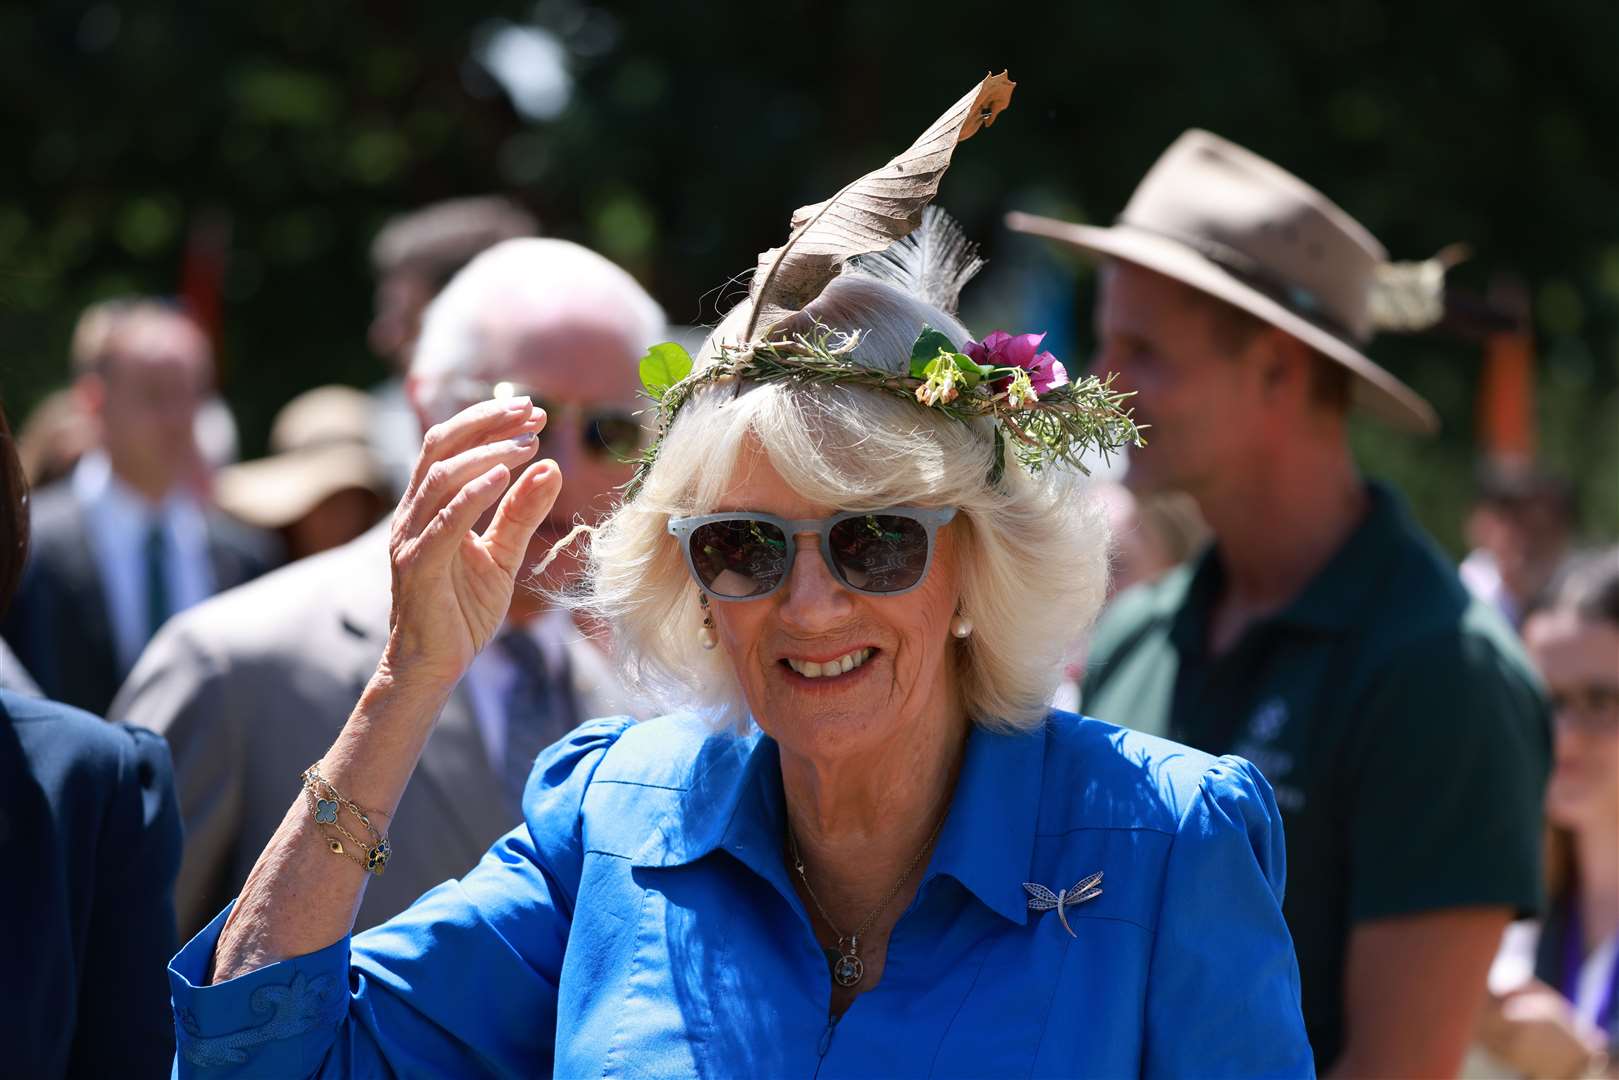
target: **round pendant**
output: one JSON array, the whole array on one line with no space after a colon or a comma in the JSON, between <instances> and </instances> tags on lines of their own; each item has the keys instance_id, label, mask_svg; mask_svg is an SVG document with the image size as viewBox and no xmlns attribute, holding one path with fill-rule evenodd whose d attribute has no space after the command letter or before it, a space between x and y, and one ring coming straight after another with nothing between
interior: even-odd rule
<instances>
[{"instance_id":1,"label":"round pendant","mask_svg":"<svg viewBox=\"0 0 1619 1080\"><path fill-rule=\"evenodd\" d=\"M838 984L844 987L852 987L859 983L863 976L863 963L857 955L847 954L838 958L833 967L833 977Z\"/></svg>"}]
</instances>

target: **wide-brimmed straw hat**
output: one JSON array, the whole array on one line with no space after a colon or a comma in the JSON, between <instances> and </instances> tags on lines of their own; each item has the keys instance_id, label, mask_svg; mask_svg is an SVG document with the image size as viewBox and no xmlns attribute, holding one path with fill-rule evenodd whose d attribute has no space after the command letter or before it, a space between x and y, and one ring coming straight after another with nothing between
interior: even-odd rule
<instances>
[{"instance_id":1,"label":"wide-brimmed straw hat","mask_svg":"<svg viewBox=\"0 0 1619 1080\"><path fill-rule=\"evenodd\" d=\"M349 387L325 385L293 398L278 414L270 435L271 456L221 469L215 479L214 497L221 509L243 521L262 528L283 528L303 517L330 496L349 489L367 489L388 500L388 488L371 446L373 406L369 395Z\"/></svg>"},{"instance_id":2,"label":"wide-brimmed straw hat","mask_svg":"<svg viewBox=\"0 0 1619 1080\"><path fill-rule=\"evenodd\" d=\"M1006 217L1011 230L1056 240L1095 255L1123 260L1169 277L1237 307L1290 334L1353 373L1353 401L1394 428L1430 434L1438 429L1438 417L1429 402L1361 352L1378 329L1376 292L1391 270L1385 250L1365 228L1318 191L1274 164L1218 136L1194 128L1177 139L1150 169L1113 227L1095 227L1015 212Z\"/></svg>"}]
</instances>

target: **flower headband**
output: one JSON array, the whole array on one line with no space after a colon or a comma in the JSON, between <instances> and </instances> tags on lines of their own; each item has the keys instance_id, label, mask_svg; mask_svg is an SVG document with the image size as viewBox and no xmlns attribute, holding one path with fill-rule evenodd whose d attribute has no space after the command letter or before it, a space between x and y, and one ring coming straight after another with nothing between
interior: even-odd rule
<instances>
[{"instance_id":1,"label":"flower headband","mask_svg":"<svg viewBox=\"0 0 1619 1080\"><path fill-rule=\"evenodd\" d=\"M625 492L630 499L639 491L678 410L702 387L726 381L785 382L800 386L849 384L903 397L962 422L988 417L994 421L995 455L988 482L1001 482L1008 444L1031 473L1057 461L1085 470L1081 456L1087 448L1106 454L1128 444L1141 445L1140 434L1123 402L1130 395L1112 390L1112 378L1073 381L1051 353L1037 351L1044 335L995 333L958 351L943 333L926 327L913 344L908 370L900 375L853 362L861 334L837 332L816 321L808 334L775 331L812 302L835 276L852 272L881 280L945 312L953 314L961 288L983 264L949 216L929 205L958 145L992 123L1009 104L1015 84L1004 73L986 76L896 158L849 183L830 198L795 210L787 242L760 254L741 344L723 344L717 361L696 374L691 356L677 343L655 345L641 361L641 381L656 404L657 430Z\"/></svg>"},{"instance_id":2,"label":"flower headband","mask_svg":"<svg viewBox=\"0 0 1619 1080\"><path fill-rule=\"evenodd\" d=\"M860 342L860 332L841 333L816 322L813 330L748 346L721 346L719 361L693 374L693 360L683 347L672 341L654 346L639 364L645 392L656 402L656 437L639 458L637 470L626 488L626 498L634 498L657 458L658 450L679 409L702 387L741 379L757 383L786 382L799 386L842 384L860 386L905 399L964 423L984 416L994 420L995 456L987 482L998 485L1004 472L1006 446L1031 473L1058 462L1088 471L1081 457L1088 449L1106 455L1127 445L1143 445L1140 432L1123 403L1132 395L1112 389L1113 377L1072 380L1052 353L1036 351L1045 335L993 332L981 342L970 341L959 352L940 331L926 327L913 344L908 371L899 374L858 364L850 358Z\"/></svg>"}]
</instances>

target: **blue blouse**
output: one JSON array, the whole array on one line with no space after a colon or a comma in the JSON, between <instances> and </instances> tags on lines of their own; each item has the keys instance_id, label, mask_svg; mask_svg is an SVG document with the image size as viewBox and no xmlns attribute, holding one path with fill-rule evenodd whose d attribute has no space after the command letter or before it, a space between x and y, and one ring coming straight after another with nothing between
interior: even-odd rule
<instances>
[{"instance_id":1,"label":"blue blouse","mask_svg":"<svg viewBox=\"0 0 1619 1080\"><path fill-rule=\"evenodd\" d=\"M1314 1069L1302 1022L1296 960L1280 907L1284 869L1282 826L1270 787L1251 764L1056 712L1032 735L972 732L951 810L916 896L891 934L882 981L829 1022L830 971L784 865L785 820L777 746L767 736L716 733L695 717L591 721L542 754L525 790L525 823L500 840L465 878L440 885L386 925L215 986L202 985L228 909L179 953L170 967L182 1076L806 1076L1310 1076ZM1029 911L1025 881L1061 890L1102 871L1102 896L1058 911Z\"/></svg>"}]
</instances>

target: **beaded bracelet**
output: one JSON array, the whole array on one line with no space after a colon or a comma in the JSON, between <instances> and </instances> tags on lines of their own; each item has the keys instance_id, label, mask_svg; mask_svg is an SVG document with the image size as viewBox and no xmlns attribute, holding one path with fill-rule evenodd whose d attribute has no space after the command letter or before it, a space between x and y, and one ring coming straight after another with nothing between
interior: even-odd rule
<instances>
[{"instance_id":1,"label":"beaded bracelet","mask_svg":"<svg viewBox=\"0 0 1619 1080\"><path fill-rule=\"evenodd\" d=\"M381 876L392 853L389 841L381 835L369 819L377 811L367 811L341 794L320 772L317 762L301 773L302 787L315 821L326 836L329 849L334 853L356 862L370 874ZM367 844L348 831L339 820L339 808L346 808L371 835L372 842ZM328 830L335 830L359 851L349 851L339 838Z\"/></svg>"}]
</instances>

